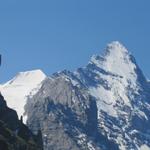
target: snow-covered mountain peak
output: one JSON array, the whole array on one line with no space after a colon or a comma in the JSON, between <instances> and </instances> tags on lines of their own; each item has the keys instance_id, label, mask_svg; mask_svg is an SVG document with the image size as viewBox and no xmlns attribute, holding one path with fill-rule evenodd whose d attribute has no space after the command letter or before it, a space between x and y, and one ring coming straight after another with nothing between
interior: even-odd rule
<instances>
[{"instance_id":1,"label":"snow-covered mountain peak","mask_svg":"<svg viewBox=\"0 0 150 150\"><path fill-rule=\"evenodd\" d=\"M117 75L130 79L134 77L135 79L136 75L135 72L136 68L136 64L133 60L133 57L124 46L117 41L115 41L107 45L104 55L96 55L92 56L90 63L93 64L94 64L98 67L105 70L106 72L110 72L116 75Z\"/></svg>"},{"instance_id":2,"label":"snow-covered mountain peak","mask_svg":"<svg viewBox=\"0 0 150 150\"><path fill-rule=\"evenodd\" d=\"M24 115L24 107L26 103L27 97L32 95L36 93L40 87L41 82L46 78L46 75L40 70L32 70L34 71L30 71L22 72L18 73L13 79L4 84L0 86L2 95L3 95L6 100L9 107L12 108L17 111L17 113L19 117ZM26 117L24 120L25 123L26 119Z\"/></svg>"},{"instance_id":3,"label":"snow-covered mountain peak","mask_svg":"<svg viewBox=\"0 0 150 150\"><path fill-rule=\"evenodd\" d=\"M46 77L46 75L40 70L31 70L33 71L20 72L11 80L6 83L5 86L7 85L11 85L9 84L14 85L14 84L17 85L21 85L23 81L23 84L34 84L38 82L40 82L38 81Z\"/></svg>"},{"instance_id":4,"label":"snow-covered mountain peak","mask_svg":"<svg viewBox=\"0 0 150 150\"><path fill-rule=\"evenodd\" d=\"M141 122L147 122L149 119L149 115L146 111L150 109L149 101L150 97L149 90L150 85L145 78L142 72L136 62L134 58L128 50L120 43L115 41L107 45L103 55L93 55L89 63L86 67L77 69L76 75L87 88L89 92L96 100L98 113L99 125L102 130L106 131L107 134L110 140L114 131L114 127L119 130L118 134L114 133L114 137L117 137L116 141L119 143L121 150L125 149L139 149L137 148L133 148L126 146L129 144L124 139L124 133L127 133L128 139L132 144L133 137L132 139L133 134L132 132L134 128L140 132L144 130ZM140 146L145 143L140 144L137 142L135 142L137 147L142 147ZM114 122L114 126L112 129L111 126L112 124L107 123L110 121L110 123ZM116 119L119 124L116 124ZM137 122L139 122L140 128ZM129 129L131 130L129 134ZM119 133L121 130L121 134ZM135 126L132 125L135 124Z\"/></svg>"},{"instance_id":5,"label":"snow-covered mountain peak","mask_svg":"<svg viewBox=\"0 0 150 150\"><path fill-rule=\"evenodd\" d=\"M114 41L108 44L107 45L107 50L111 51L115 51L119 53L121 52L122 53L128 53L128 51L123 44L118 41Z\"/></svg>"},{"instance_id":6,"label":"snow-covered mountain peak","mask_svg":"<svg viewBox=\"0 0 150 150\"><path fill-rule=\"evenodd\" d=\"M134 58L128 51L124 46L117 41L116 41L107 45L107 47L106 47L103 55L93 55L89 63L86 68L79 69L77 74L84 84L86 84L92 96L96 97L97 101L98 109L99 113L101 111L105 112L111 116L116 117L120 112L118 114L118 107L116 107L118 103L122 103L126 106L131 108L132 102L133 99L134 101L134 96L139 95L139 91L141 88L140 86L141 78L143 82L143 78L142 73L137 65L135 60ZM124 105L120 106L119 107L124 107L122 106Z\"/></svg>"}]
</instances>

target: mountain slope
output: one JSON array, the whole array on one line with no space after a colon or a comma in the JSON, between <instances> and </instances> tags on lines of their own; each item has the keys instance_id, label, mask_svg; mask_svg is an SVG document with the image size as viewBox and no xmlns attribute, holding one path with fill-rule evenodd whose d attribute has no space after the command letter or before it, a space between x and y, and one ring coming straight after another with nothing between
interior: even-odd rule
<instances>
[{"instance_id":1,"label":"mountain slope","mask_svg":"<svg viewBox=\"0 0 150 150\"><path fill-rule=\"evenodd\" d=\"M38 70L34 70L34 71L21 72L16 75L13 79L2 85L1 86L1 92L3 96L4 96L7 101L8 106L13 109L16 110L19 117L24 116L24 123L25 123L27 118L24 115L24 107L26 103L27 97L30 96L31 96L37 92L40 87L40 83L46 78L46 76L42 71Z\"/></svg>"},{"instance_id":2,"label":"mountain slope","mask_svg":"<svg viewBox=\"0 0 150 150\"><path fill-rule=\"evenodd\" d=\"M73 85L71 81L63 74L56 74L51 78L49 78L44 81L41 88L36 95L29 99L25 109L28 117L27 125L36 133L39 129L42 131L44 146L44 150L84 150L93 149L101 150L102 147L103 150L107 149L111 146L114 150L118 150L117 145L114 144L112 140L111 142L100 133L98 132L97 123L97 109L95 101L87 92L84 88L79 88Z\"/></svg>"}]
</instances>

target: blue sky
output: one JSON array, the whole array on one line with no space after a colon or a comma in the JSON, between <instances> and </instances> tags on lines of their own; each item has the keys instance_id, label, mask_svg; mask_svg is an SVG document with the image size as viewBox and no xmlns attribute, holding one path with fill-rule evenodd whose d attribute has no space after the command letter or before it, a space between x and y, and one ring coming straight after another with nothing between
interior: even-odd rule
<instances>
[{"instance_id":1,"label":"blue sky","mask_svg":"<svg viewBox=\"0 0 150 150\"><path fill-rule=\"evenodd\" d=\"M117 0L0 0L0 52L3 56L3 63L0 72L1 76L0 81L4 82L12 78L17 72L35 69L42 69L45 73L49 75L57 71L65 69L74 70L79 67L87 64L92 54L100 54L105 47L107 43L116 40L120 41L132 52L145 75L150 78L150 34L150 0L123 0L125 1Z\"/></svg>"}]
</instances>

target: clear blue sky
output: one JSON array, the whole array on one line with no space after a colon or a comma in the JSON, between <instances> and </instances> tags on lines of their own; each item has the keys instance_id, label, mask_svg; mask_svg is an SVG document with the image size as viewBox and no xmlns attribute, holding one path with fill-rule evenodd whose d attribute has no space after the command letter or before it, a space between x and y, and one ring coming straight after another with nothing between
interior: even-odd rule
<instances>
[{"instance_id":1,"label":"clear blue sky","mask_svg":"<svg viewBox=\"0 0 150 150\"><path fill-rule=\"evenodd\" d=\"M92 54L100 54L107 43L114 40L120 40L134 55L139 65L142 69L145 75L150 78L150 0L0 0L0 52L3 56L3 64L0 70L0 81L3 82L13 77L17 72L41 68L47 75L49 75L57 71L65 69L74 70L79 67L86 65L89 59Z\"/></svg>"}]
</instances>

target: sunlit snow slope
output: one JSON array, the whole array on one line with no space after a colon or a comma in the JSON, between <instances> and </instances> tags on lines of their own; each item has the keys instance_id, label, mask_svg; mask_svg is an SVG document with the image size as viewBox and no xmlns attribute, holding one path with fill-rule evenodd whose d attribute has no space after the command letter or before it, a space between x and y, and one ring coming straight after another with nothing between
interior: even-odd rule
<instances>
[{"instance_id":1,"label":"sunlit snow slope","mask_svg":"<svg viewBox=\"0 0 150 150\"><path fill-rule=\"evenodd\" d=\"M40 84L46 77L46 75L40 70L35 70L33 71L21 72L16 75L13 79L2 85L1 86L1 92L7 102L8 106L13 109L16 110L19 117L24 116L24 121L25 123L27 118L24 115L24 107L26 103L27 97L30 96L31 96L36 93L36 91L40 88Z\"/></svg>"}]
</instances>

